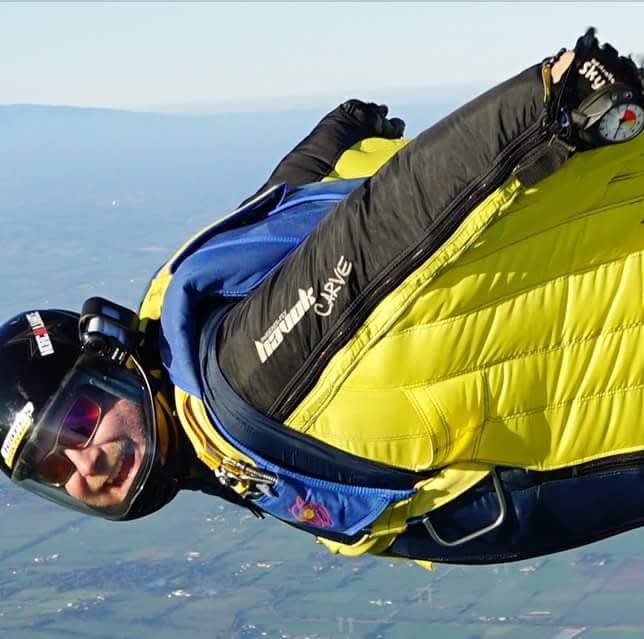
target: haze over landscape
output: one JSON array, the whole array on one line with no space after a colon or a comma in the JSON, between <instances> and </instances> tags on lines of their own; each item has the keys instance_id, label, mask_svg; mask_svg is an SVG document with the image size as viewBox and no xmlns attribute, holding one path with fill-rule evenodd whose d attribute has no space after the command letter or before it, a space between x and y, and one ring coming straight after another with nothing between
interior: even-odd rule
<instances>
[{"instance_id":1,"label":"haze over landscape","mask_svg":"<svg viewBox=\"0 0 644 639\"><path fill-rule=\"evenodd\" d=\"M232 209L263 182L280 158L341 100L355 96L387 102L413 136L483 88L573 41L590 24L597 24L605 36L628 51L639 52L644 6L636 3L530 4L370 3L249 3L3 3L0 7L0 215L1 319L33 307L52 306L78 310L83 300L96 294L135 307L152 274L190 234ZM118 525L67 512L21 491L0 477L0 636L15 639L214 638L485 639L640 639L644 634L644 532L638 530L583 548L540 559L493 567L438 566L430 573L412 563L365 556L351 560L331 555L308 536L202 495L184 494L163 511L142 521Z\"/></svg>"},{"instance_id":2,"label":"haze over landscape","mask_svg":"<svg viewBox=\"0 0 644 639\"><path fill-rule=\"evenodd\" d=\"M164 511L141 521L118 525L66 512L1 481L0 488L2 531L0 542L0 635L18 639L151 637L241 637L393 639L426 636L459 639L521 638L526 639L614 639L641 637L644 630L641 601L644 590L643 532L636 531L592 546L532 561L497 567L438 566L432 574L407 561L397 562L367 556L352 560L331 555L309 537L270 520L258 521L242 510L207 496L182 495ZM5 153L0 154L1 267L5 275L0 293L0 311L5 318L26 308L49 305L77 309L88 296L101 295L135 307L151 274L187 236L229 210L262 183L279 158L309 130L330 104L318 111L190 116L175 116L107 110L36 107L0 107L0 135ZM411 136L455 106L437 101L393 110L407 119Z\"/></svg>"}]
</instances>

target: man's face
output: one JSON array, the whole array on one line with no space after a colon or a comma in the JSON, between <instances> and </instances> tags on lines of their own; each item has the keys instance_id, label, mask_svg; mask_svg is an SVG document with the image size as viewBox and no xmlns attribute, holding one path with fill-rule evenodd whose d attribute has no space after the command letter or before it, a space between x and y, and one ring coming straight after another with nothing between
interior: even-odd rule
<instances>
[{"instance_id":1,"label":"man's face","mask_svg":"<svg viewBox=\"0 0 644 639\"><path fill-rule=\"evenodd\" d=\"M124 399L116 399L109 407L105 407L96 431L89 445L80 449L67 448L63 451L65 455L73 464L74 470L64 487L69 495L79 501L93 507L105 507L118 505L125 499L144 459L147 438L145 434L145 420L141 407L134 402Z\"/></svg>"}]
</instances>

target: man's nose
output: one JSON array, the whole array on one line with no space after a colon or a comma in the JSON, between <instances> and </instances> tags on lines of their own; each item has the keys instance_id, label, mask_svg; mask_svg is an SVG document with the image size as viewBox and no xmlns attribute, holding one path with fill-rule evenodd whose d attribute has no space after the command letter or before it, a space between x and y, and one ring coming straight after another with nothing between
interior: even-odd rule
<instances>
[{"instance_id":1,"label":"man's nose","mask_svg":"<svg viewBox=\"0 0 644 639\"><path fill-rule=\"evenodd\" d=\"M74 465L79 473L85 477L91 477L95 476L99 477L106 474L105 462L103 453L99 447L92 446L82 449L66 449L65 454Z\"/></svg>"}]
</instances>

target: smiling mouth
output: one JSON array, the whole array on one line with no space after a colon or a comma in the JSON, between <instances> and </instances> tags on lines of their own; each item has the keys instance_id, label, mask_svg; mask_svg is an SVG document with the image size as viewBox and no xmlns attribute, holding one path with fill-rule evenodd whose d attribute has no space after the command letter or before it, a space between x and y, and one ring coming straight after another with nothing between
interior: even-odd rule
<instances>
[{"instance_id":1,"label":"smiling mouth","mask_svg":"<svg viewBox=\"0 0 644 639\"><path fill-rule=\"evenodd\" d=\"M113 469L106 483L111 486L118 487L122 485L128 478L135 463L135 455L134 448L130 445L124 447L124 449Z\"/></svg>"}]
</instances>

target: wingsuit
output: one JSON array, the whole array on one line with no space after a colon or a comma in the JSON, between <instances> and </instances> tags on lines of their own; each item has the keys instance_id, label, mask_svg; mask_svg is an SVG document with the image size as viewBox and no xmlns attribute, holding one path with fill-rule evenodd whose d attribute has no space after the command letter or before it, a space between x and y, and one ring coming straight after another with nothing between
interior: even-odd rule
<instances>
[{"instance_id":1,"label":"wingsuit","mask_svg":"<svg viewBox=\"0 0 644 639\"><path fill-rule=\"evenodd\" d=\"M153 277L139 308L146 366L171 389L166 393L191 460L172 490L145 497L159 507L180 488L203 489L316 535L331 551L353 556L365 553L451 563L489 563L523 559L588 543L644 524L644 332L644 136L615 145L592 145L574 122L583 99L606 84L627 84L634 102L642 98L639 71L587 34L563 80L555 87L550 74L555 57L534 65L465 105L410 141L402 138L402 121L386 118L386 109L352 99L331 112L279 164L266 183L235 211L192 237Z\"/></svg>"},{"instance_id":2,"label":"wingsuit","mask_svg":"<svg viewBox=\"0 0 644 639\"><path fill-rule=\"evenodd\" d=\"M141 308L141 315L159 321L164 363L174 385L177 414L200 459L255 507L317 535L333 551L352 555L366 552L447 562L482 563L521 559L586 543L642 524L644 371L642 356L644 213L644 149L641 137L621 145L577 152L584 144L565 131L560 112L575 77L558 94L548 82L548 63L531 67L469 103L411 141L376 138L356 118L351 102L333 111L279 165L265 185L232 216L197 235L156 275ZM257 469L256 481L239 468ZM262 472L277 479L262 485ZM581 59L570 72L581 76Z\"/></svg>"}]
</instances>

